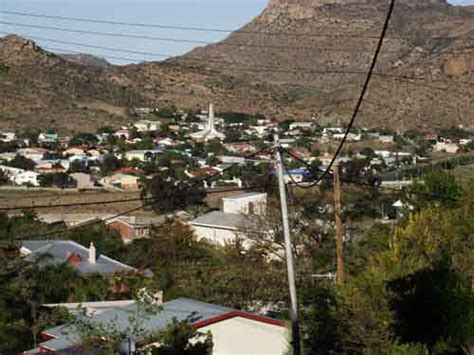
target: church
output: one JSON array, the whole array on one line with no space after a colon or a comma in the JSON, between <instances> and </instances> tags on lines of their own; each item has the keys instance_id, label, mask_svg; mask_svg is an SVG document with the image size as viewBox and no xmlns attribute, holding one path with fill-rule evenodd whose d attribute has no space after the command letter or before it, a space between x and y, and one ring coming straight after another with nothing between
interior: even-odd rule
<instances>
[{"instance_id":1,"label":"church","mask_svg":"<svg viewBox=\"0 0 474 355\"><path fill-rule=\"evenodd\" d=\"M207 125L205 129L197 132L190 135L191 139L201 142L206 141L217 139L222 141L226 138L224 134L217 131L215 127L215 120L214 107L212 102L209 107L209 114L208 121Z\"/></svg>"}]
</instances>

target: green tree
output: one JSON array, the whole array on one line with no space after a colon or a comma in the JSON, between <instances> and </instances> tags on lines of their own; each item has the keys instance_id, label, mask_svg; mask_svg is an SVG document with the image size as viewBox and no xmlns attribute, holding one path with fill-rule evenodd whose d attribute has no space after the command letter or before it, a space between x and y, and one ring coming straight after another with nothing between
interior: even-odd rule
<instances>
[{"instance_id":1,"label":"green tree","mask_svg":"<svg viewBox=\"0 0 474 355\"><path fill-rule=\"evenodd\" d=\"M166 329L158 335L160 346L152 350L152 355L208 355L212 354L213 345L211 332L209 332L204 336L200 336L197 330L184 321L179 322L177 319L173 319Z\"/></svg>"},{"instance_id":2,"label":"green tree","mask_svg":"<svg viewBox=\"0 0 474 355\"><path fill-rule=\"evenodd\" d=\"M158 174L146 183L142 190L141 195L145 202L150 205L154 212L160 214L173 212L180 209L184 209L189 206L202 204L205 197L205 192L202 186L187 180L182 180L176 181ZM149 199L152 201L147 201Z\"/></svg>"},{"instance_id":3,"label":"green tree","mask_svg":"<svg viewBox=\"0 0 474 355\"><path fill-rule=\"evenodd\" d=\"M26 170L33 170L36 165L36 163L32 160L25 157L21 155L16 155L13 160L4 163L5 165L16 168Z\"/></svg>"}]
</instances>

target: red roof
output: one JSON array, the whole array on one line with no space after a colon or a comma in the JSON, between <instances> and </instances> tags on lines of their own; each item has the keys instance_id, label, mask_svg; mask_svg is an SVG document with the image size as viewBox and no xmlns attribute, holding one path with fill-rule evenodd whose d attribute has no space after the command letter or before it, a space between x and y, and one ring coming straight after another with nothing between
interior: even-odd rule
<instances>
[{"instance_id":1,"label":"red roof","mask_svg":"<svg viewBox=\"0 0 474 355\"><path fill-rule=\"evenodd\" d=\"M201 167L203 168L198 168L191 171L188 173L192 176L200 176L211 175L221 172L218 169L210 167Z\"/></svg>"},{"instance_id":2,"label":"red roof","mask_svg":"<svg viewBox=\"0 0 474 355\"><path fill-rule=\"evenodd\" d=\"M239 317L259 322L276 326L282 327L286 327L286 322L276 319L257 315L238 311L232 311L227 313L219 315L218 316L201 321L196 322L190 325L196 328L201 328L213 324L226 320L237 317Z\"/></svg>"}]
</instances>

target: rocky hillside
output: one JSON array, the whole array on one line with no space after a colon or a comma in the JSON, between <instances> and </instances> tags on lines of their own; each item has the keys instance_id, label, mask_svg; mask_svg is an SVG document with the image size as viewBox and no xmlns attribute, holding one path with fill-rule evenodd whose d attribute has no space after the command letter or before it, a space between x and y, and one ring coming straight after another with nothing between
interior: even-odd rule
<instances>
[{"instance_id":1,"label":"rocky hillside","mask_svg":"<svg viewBox=\"0 0 474 355\"><path fill-rule=\"evenodd\" d=\"M79 53L81 54L66 54L60 53L62 54L59 54L62 58L74 63L86 66L98 68L107 68L111 66L111 65L106 59L87 54Z\"/></svg>"},{"instance_id":2,"label":"rocky hillside","mask_svg":"<svg viewBox=\"0 0 474 355\"><path fill-rule=\"evenodd\" d=\"M196 49L184 56L163 62L145 63L121 67L98 67L70 61L42 50L32 42L13 36L0 38L0 59L10 69L0 75L0 123L5 126L52 124L73 128L82 128L127 121L129 107L175 105L189 107L205 107L211 99L221 109L263 113L282 119L293 116L303 119L315 116L327 120L346 122L356 100L380 32L388 4L379 0L271 0L268 7L250 23L232 34L220 43ZM360 124L395 127L465 124L474 125L474 9L470 7L454 7L441 0L399 0L371 87L360 118Z\"/></svg>"}]
</instances>

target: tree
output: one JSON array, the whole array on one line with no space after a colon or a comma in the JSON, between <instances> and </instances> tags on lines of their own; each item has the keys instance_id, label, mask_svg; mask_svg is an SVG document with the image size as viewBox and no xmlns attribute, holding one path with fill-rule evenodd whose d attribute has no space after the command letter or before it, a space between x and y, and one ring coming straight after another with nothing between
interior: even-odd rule
<instances>
[{"instance_id":1,"label":"tree","mask_svg":"<svg viewBox=\"0 0 474 355\"><path fill-rule=\"evenodd\" d=\"M97 144L98 142L98 138L94 135L90 133L78 133L70 140L69 144L72 145L82 145L93 146Z\"/></svg>"},{"instance_id":2,"label":"tree","mask_svg":"<svg viewBox=\"0 0 474 355\"><path fill-rule=\"evenodd\" d=\"M74 187L76 183L67 173L59 172L61 173L51 173L43 174L39 176L39 180L40 186L45 187L50 187L69 188Z\"/></svg>"},{"instance_id":3,"label":"tree","mask_svg":"<svg viewBox=\"0 0 474 355\"><path fill-rule=\"evenodd\" d=\"M442 170L434 171L424 175L422 182L417 182L409 191L410 196L408 198L409 202L420 208L425 207L431 204L438 204L448 206L452 206L456 205L461 195L461 188L452 174Z\"/></svg>"},{"instance_id":4,"label":"tree","mask_svg":"<svg viewBox=\"0 0 474 355\"><path fill-rule=\"evenodd\" d=\"M159 214L168 213L194 205L198 204L202 204L205 197L205 192L201 184L198 185L188 180L182 180L176 181L170 178L167 179L159 173L146 183L141 193L142 199L144 199L145 203L150 205L154 212Z\"/></svg>"},{"instance_id":5,"label":"tree","mask_svg":"<svg viewBox=\"0 0 474 355\"><path fill-rule=\"evenodd\" d=\"M466 277L453 270L451 258L443 256L429 267L391 281L387 284L392 293L391 306L395 313L395 329L402 342L409 343L423 343L433 352L438 353L437 349L443 349L442 353L461 353L465 345L474 341L474 295L471 290L471 284Z\"/></svg>"},{"instance_id":6,"label":"tree","mask_svg":"<svg viewBox=\"0 0 474 355\"><path fill-rule=\"evenodd\" d=\"M158 335L160 346L152 350L152 355L208 355L212 354L213 345L211 332L209 332L205 335L199 334L197 330L184 321L179 322L175 317L166 329Z\"/></svg>"},{"instance_id":7,"label":"tree","mask_svg":"<svg viewBox=\"0 0 474 355\"><path fill-rule=\"evenodd\" d=\"M7 174L4 170L0 170L0 186L7 185L10 183L10 180Z\"/></svg>"},{"instance_id":8,"label":"tree","mask_svg":"<svg viewBox=\"0 0 474 355\"><path fill-rule=\"evenodd\" d=\"M115 155L111 154L107 154L103 156L103 157L100 165L102 174L107 175L117 170L122 167L122 163Z\"/></svg>"},{"instance_id":9,"label":"tree","mask_svg":"<svg viewBox=\"0 0 474 355\"><path fill-rule=\"evenodd\" d=\"M36 165L36 163L32 160L25 157L21 155L16 155L11 161L3 163L5 164L5 165L16 168L26 170L33 170Z\"/></svg>"}]
</instances>

